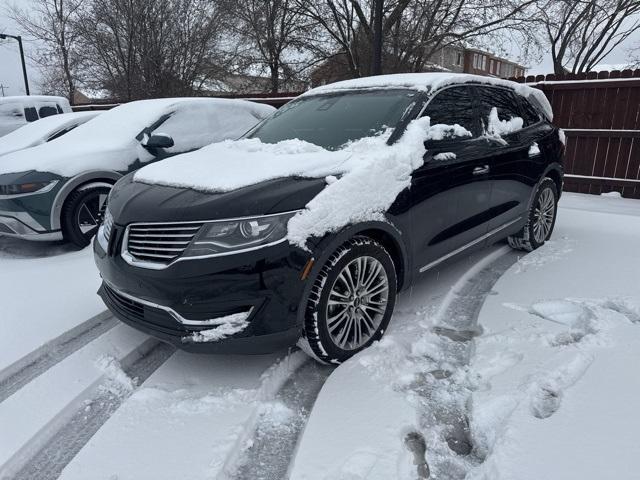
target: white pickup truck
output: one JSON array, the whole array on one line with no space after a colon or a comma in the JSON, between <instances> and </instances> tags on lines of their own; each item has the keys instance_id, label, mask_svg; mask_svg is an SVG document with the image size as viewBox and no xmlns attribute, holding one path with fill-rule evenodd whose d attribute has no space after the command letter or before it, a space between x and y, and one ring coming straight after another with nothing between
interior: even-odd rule
<instances>
[{"instance_id":1,"label":"white pickup truck","mask_svg":"<svg viewBox=\"0 0 640 480\"><path fill-rule=\"evenodd\" d=\"M62 97L52 96L37 96L18 96L0 97L0 137L28 123L53 115L64 113L69 113L72 111L68 100Z\"/></svg>"}]
</instances>

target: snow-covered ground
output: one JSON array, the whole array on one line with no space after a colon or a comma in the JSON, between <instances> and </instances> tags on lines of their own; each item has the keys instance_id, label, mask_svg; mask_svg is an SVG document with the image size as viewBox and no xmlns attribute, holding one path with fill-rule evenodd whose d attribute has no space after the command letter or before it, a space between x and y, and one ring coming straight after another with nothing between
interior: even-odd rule
<instances>
[{"instance_id":1,"label":"snow-covered ground","mask_svg":"<svg viewBox=\"0 0 640 480\"><path fill-rule=\"evenodd\" d=\"M640 391L640 376L633 374L640 350L640 202L618 198L564 194L553 240L536 252L524 256L498 244L429 273L399 300L391 326L383 341L334 370L316 365L299 352L283 352L262 356L201 356L178 352L112 319L95 294L99 280L88 249L77 253L59 245L38 245L0 238L0 478L131 479L235 479L376 480L429 478L510 479L549 478L568 479L637 478L634 461L640 453L634 437L640 426L635 407Z\"/></svg>"}]
</instances>

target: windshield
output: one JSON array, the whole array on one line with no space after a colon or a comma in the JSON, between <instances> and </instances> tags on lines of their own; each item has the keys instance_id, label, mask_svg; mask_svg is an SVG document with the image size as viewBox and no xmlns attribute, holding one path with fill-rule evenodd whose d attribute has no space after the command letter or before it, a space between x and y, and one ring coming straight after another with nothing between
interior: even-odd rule
<instances>
[{"instance_id":1,"label":"windshield","mask_svg":"<svg viewBox=\"0 0 640 480\"><path fill-rule=\"evenodd\" d=\"M382 132L386 128L394 128L401 119L404 113L414 102L418 92L411 90L367 90L303 97L284 105L273 115L248 134L247 138L257 138L266 143L276 143L283 140L298 139L309 142L333 151L344 145L345 143Z\"/></svg>"}]
</instances>

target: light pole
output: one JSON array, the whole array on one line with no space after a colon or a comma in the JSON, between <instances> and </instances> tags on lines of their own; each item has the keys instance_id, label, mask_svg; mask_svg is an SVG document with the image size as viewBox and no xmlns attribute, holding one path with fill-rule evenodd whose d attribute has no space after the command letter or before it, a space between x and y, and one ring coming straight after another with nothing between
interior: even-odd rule
<instances>
[{"instance_id":1,"label":"light pole","mask_svg":"<svg viewBox=\"0 0 640 480\"><path fill-rule=\"evenodd\" d=\"M18 41L21 59L22 68L24 80L25 88L26 95L30 95L28 80L24 55L22 40L21 36L17 36L5 34L0 34L0 39L12 38Z\"/></svg>"},{"instance_id":2,"label":"light pole","mask_svg":"<svg viewBox=\"0 0 640 480\"><path fill-rule=\"evenodd\" d=\"M374 3L373 30L373 43L372 56L371 75L380 75L382 72L382 45L383 41L382 28L383 6L384 0L375 0Z\"/></svg>"}]
</instances>

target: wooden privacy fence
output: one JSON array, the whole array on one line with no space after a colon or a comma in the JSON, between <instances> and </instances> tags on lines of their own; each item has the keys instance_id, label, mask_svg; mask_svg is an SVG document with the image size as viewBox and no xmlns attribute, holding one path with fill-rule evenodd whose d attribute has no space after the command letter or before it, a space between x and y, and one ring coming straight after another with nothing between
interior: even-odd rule
<instances>
[{"instance_id":1,"label":"wooden privacy fence","mask_svg":"<svg viewBox=\"0 0 640 480\"><path fill-rule=\"evenodd\" d=\"M640 198L640 70L621 72L603 72L559 77L552 75L512 79L541 89L551 102L554 113L554 123L565 131L567 142L565 170L565 191L598 194L615 190L630 198Z\"/></svg>"},{"instance_id":2,"label":"wooden privacy fence","mask_svg":"<svg viewBox=\"0 0 640 480\"><path fill-rule=\"evenodd\" d=\"M553 74L510 78L515 81L539 88L546 94L552 104L555 124L563 129L567 138L565 173L565 191L598 194L615 190L630 198L640 198L640 69L608 72L592 72L585 74L557 76ZM278 108L297 96L299 92L278 94L223 95L222 98L240 98L270 104ZM74 110L109 109L118 104L74 106Z\"/></svg>"}]
</instances>

